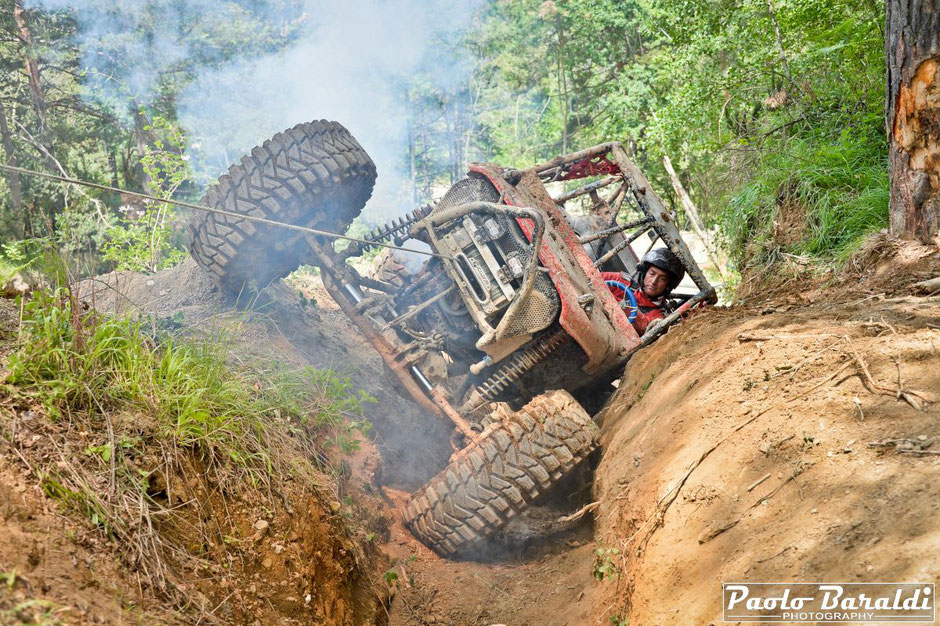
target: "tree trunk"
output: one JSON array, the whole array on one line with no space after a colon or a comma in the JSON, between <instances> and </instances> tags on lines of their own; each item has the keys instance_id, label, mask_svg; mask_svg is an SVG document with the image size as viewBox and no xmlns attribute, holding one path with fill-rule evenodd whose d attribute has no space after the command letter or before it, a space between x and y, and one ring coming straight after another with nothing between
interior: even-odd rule
<instances>
[{"instance_id":1,"label":"tree trunk","mask_svg":"<svg viewBox=\"0 0 940 626\"><path fill-rule=\"evenodd\" d=\"M33 40L26 18L25 11L20 0L15 0L13 9L14 19L18 29L23 46L24 65L26 70L31 103L39 121L39 139L40 143L47 153L45 159L51 163L55 161L55 154L48 124L45 98L40 81L40 74L37 62L32 55Z\"/></svg>"},{"instance_id":2,"label":"tree trunk","mask_svg":"<svg viewBox=\"0 0 940 626\"><path fill-rule=\"evenodd\" d=\"M460 131L461 118L459 114L458 101L456 96L452 102L453 120L453 142L455 158L453 164L453 175L452 180L455 181L462 179L464 166L461 152Z\"/></svg>"},{"instance_id":3,"label":"tree trunk","mask_svg":"<svg viewBox=\"0 0 940 626\"><path fill-rule=\"evenodd\" d=\"M17 221L21 219L22 228L17 227L17 237L23 237L29 231L30 225L24 210L19 174L15 172L9 172L9 185L11 197L11 201ZM5 154L6 163L14 168L18 166L11 135L6 119L6 112L2 98L0 98L0 137Z\"/></svg>"},{"instance_id":4,"label":"tree trunk","mask_svg":"<svg viewBox=\"0 0 940 626\"><path fill-rule=\"evenodd\" d=\"M662 160L669 175L675 192L682 204L693 228L702 240L707 255L714 265L719 277L724 281L724 274L720 260L716 251L711 242L704 224L700 218L697 208L678 176L668 156L664 155Z\"/></svg>"},{"instance_id":5,"label":"tree trunk","mask_svg":"<svg viewBox=\"0 0 940 626\"><path fill-rule=\"evenodd\" d=\"M775 32L778 50L785 74L788 80L792 80L792 78L789 67L781 33L778 23L774 6L772 0L767 0L768 10ZM787 89L791 88L788 84Z\"/></svg>"},{"instance_id":6,"label":"tree trunk","mask_svg":"<svg viewBox=\"0 0 940 626\"><path fill-rule=\"evenodd\" d=\"M451 119L448 113L448 103L445 98L441 105L442 111L442 116L445 128L444 139L447 144L448 156L448 172L451 186L456 180L455 176L456 166L456 154L454 148L453 136L456 131L451 125Z\"/></svg>"},{"instance_id":7,"label":"tree trunk","mask_svg":"<svg viewBox=\"0 0 940 626\"><path fill-rule=\"evenodd\" d=\"M677 196L680 200L692 226L702 239L707 245L708 239L704 224L700 218L696 207L690 196L684 187L675 170L668 155L664 155L663 158L664 167L669 175L672 185Z\"/></svg>"},{"instance_id":8,"label":"tree trunk","mask_svg":"<svg viewBox=\"0 0 940 626\"><path fill-rule=\"evenodd\" d=\"M886 18L887 89L886 122L889 140L890 210L891 233L899 236L914 237L926 243L940 232L940 36L940 8L931 0L888 0Z\"/></svg>"},{"instance_id":9,"label":"tree trunk","mask_svg":"<svg viewBox=\"0 0 940 626\"><path fill-rule=\"evenodd\" d=\"M561 26L560 16L558 19L558 39L557 62L559 70L559 84L561 93L562 109L562 154L568 154L568 131L569 109L569 101L565 67L563 57L563 52L565 45L564 33Z\"/></svg>"},{"instance_id":10,"label":"tree trunk","mask_svg":"<svg viewBox=\"0 0 940 626\"><path fill-rule=\"evenodd\" d=\"M147 148L149 143L146 130L147 122L141 107L136 100L132 100L132 115L134 121L138 163L138 170L140 174L143 189L145 193L153 194L152 182L141 161L147 153Z\"/></svg>"},{"instance_id":11,"label":"tree trunk","mask_svg":"<svg viewBox=\"0 0 940 626\"><path fill-rule=\"evenodd\" d=\"M409 153L410 175L412 198L412 206L417 208L418 202L417 182L416 161L416 141L414 129L414 121L410 118L408 131L409 137ZM414 114L412 109L411 115Z\"/></svg>"},{"instance_id":12,"label":"tree trunk","mask_svg":"<svg viewBox=\"0 0 940 626\"><path fill-rule=\"evenodd\" d=\"M108 158L108 164L111 175L110 182L112 187L120 187L120 182L118 178L118 173L117 160L113 144L106 143L105 147L106 147Z\"/></svg>"}]
</instances>

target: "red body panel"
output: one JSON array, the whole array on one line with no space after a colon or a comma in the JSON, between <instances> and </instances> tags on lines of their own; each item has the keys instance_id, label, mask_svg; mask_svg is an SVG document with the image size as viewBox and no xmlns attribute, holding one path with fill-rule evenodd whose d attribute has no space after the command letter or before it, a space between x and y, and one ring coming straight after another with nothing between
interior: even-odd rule
<instances>
[{"instance_id":1,"label":"red body panel","mask_svg":"<svg viewBox=\"0 0 940 626\"><path fill-rule=\"evenodd\" d=\"M606 371L620 364L625 354L640 343L639 337L588 255L584 250L562 212L547 193L538 178L532 174L528 185L523 185L528 173L524 173L519 185L513 186L503 178L501 167L487 164L471 164L470 171L486 177L500 192L504 203L514 206L532 206L533 202L549 218L546 222L546 233L539 255L540 263L547 269L561 300L560 325L581 347L589 359L584 370L592 374ZM531 241L533 226L530 220L519 219L519 226ZM594 297L589 311L578 302L578 298L588 294Z\"/></svg>"},{"instance_id":2,"label":"red body panel","mask_svg":"<svg viewBox=\"0 0 940 626\"><path fill-rule=\"evenodd\" d=\"M599 176L605 174L615 174L620 173L619 167L605 156L584 159L571 164L566 172L558 177L557 180L571 180L583 178L591 176Z\"/></svg>"}]
</instances>

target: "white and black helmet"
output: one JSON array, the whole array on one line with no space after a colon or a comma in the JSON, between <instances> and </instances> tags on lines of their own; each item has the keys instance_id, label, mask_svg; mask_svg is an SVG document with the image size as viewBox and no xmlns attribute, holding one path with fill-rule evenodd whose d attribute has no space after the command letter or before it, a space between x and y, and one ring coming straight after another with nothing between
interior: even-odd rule
<instances>
[{"instance_id":1,"label":"white and black helmet","mask_svg":"<svg viewBox=\"0 0 940 626\"><path fill-rule=\"evenodd\" d=\"M666 272L670 275L670 281L666 293L670 293L682 280L685 274L685 270L681 262L677 256L667 248L663 247L654 249L648 252L637 266L637 273L638 283L642 286L647 271L650 266L654 266Z\"/></svg>"}]
</instances>

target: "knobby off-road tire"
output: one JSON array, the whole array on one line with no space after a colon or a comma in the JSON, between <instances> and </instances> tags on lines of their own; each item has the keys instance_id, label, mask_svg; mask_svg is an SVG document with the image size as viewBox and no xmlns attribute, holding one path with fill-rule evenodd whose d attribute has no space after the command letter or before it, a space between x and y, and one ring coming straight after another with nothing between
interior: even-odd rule
<instances>
[{"instance_id":1,"label":"knobby off-road tire","mask_svg":"<svg viewBox=\"0 0 940 626\"><path fill-rule=\"evenodd\" d=\"M372 192L376 176L375 164L350 133L339 123L322 120L300 124L273 137L254 149L228 170L204 195L202 204L232 212L336 232L344 232L361 211ZM198 264L209 272L225 291L236 294L245 290L261 289L274 279L284 276L312 258L303 233L238 218L197 211L191 220L187 237L188 249Z\"/></svg>"},{"instance_id":2,"label":"knobby off-road tire","mask_svg":"<svg viewBox=\"0 0 940 626\"><path fill-rule=\"evenodd\" d=\"M566 391L551 391L536 397L486 437L468 447L444 470L413 495L403 511L404 522L421 541L443 556L453 556L466 553L502 528L592 452L597 446L599 430L591 418Z\"/></svg>"},{"instance_id":3,"label":"knobby off-road tire","mask_svg":"<svg viewBox=\"0 0 940 626\"><path fill-rule=\"evenodd\" d=\"M410 278L410 274L404 262L403 254L397 251L386 249L381 255L379 262L373 267L369 273L372 278L392 285L399 288L403 288Z\"/></svg>"}]
</instances>

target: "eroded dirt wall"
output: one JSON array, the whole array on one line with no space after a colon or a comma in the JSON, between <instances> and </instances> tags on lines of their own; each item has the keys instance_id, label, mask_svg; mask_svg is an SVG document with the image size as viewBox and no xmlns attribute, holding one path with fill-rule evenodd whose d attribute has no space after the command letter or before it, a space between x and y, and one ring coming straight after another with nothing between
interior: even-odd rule
<instances>
[{"instance_id":1,"label":"eroded dirt wall","mask_svg":"<svg viewBox=\"0 0 940 626\"><path fill-rule=\"evenodd\" d=\"M622 551L614 560L619 573L616 584L608 584L595 606L598 619L629 616L631 624L704 624L721 622L721 581L830 580L839 581L936 580L940 571L936 556L940 550L940 460L929 451L937 449L940 405L922 401L940 391L940 304L932 300L868 298L864 309L851 301L780 307L716 310L686 322L632 361L624 384L604 418L604 452L595 483L597 544ZM898 387L910 391L907 402L895 396ZM881 391L865 382L864 368Z\"/></svg>"}]
</instances>

